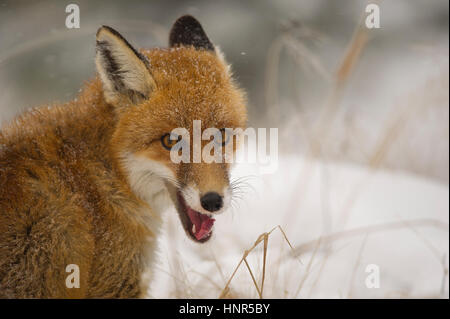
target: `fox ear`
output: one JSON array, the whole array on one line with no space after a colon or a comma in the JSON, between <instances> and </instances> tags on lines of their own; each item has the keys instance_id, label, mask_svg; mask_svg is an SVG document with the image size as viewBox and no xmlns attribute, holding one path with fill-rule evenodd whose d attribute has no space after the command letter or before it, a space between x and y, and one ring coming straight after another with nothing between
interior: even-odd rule
<instances>
[{"instance_id":1,"label":"fox ear","mask_svg":"<svg viewBox=\"0 0 450 319\"><path fill-rule=\"evenodd\" d=\"M214 47L208 38L200 23L193 17L189 15L184 15L176 20L171 30L169 38L169 47L184 46L192 46L197 49L201 49L210 51L214 51Z\"/></svg>"},{"instance_id":2,"label":"fox ear","mask_svg":"<svg viewBox=\"0 0 450 319\"><path fill-rule=\"evenodd\" d=\"M155 82L148 68L147 62L144 57L140 54L115 30L107 26L103 26L97 31L96 42L96 66L102 82L105 98L108 103L116 106L127 102L136 104L148 98L153 89L156 87Z\"/></svg>"}]
</instances>

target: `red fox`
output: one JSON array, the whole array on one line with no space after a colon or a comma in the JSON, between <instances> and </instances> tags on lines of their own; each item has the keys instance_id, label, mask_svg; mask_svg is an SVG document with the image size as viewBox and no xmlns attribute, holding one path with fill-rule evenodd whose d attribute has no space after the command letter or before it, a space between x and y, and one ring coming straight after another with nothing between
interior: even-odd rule
<instances>
[{"instance_id":1,"label":"red fox","mask_svg":"<svg viewBox=\"0 0 450 319\"><path fill-rule=\"evenodd\" d=\"M191 16L183 16L175 22L170 32L169 49L136 50L114 29L103 25L96 34L96 65L98 76L86 84L77 99L62 105L35 108L19 116L0 131L0 298L144 298L149 285L162 212L171 205L175 206L183 227L190 238L201 244L211 239L215 215L227 210L232 192L229 177L230 163L173 163L169 154L174 141L167 137L174 128L181 127L192 133L193 120L201 120L203 128L246 128L247 116L245 94L234 81L221 52L211 43L199 22ZM79 288L68 287L66 267L73 263L79 267Z\"/></svg>"}]
</instances>

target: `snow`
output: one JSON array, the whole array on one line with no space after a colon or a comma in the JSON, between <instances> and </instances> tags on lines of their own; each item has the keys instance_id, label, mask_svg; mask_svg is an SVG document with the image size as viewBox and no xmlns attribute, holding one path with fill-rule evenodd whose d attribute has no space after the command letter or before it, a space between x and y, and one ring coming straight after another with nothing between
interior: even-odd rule
<instances>
[{"instance_id":1,"label":"snow","mask_svg":"<svg viewBox=\"0 0 450 319\"><path fill-rule=\"evenodd\" d=\"M282 227L293 246L305 248L298 258L294 256L279 230L275 229L269 237L266 275L263 296L267 298L335 298L448 297L448 264L449 234L448 230L449 190L447 185L410 174L384 170L374 170L361 166L319 161L300 157L280 155L278 172L260 176L257 165L237 164L232 178L248 177L243 197L235 208L217 217L213 237L208 243L201 245L194 243L185 235L175 211L167 212L163 235L160 244L160 260L150 292L150 297L159 298L189 297L204 298L218 297L246 249L251 248L257 237L278 225ZM230 297L258 298L258 294L243 263L230 285ZM263 249L259 247L249 254L248 260L257 281L261 282ZM374 263L379 270L380 288L367 288L366 281L370 273L365 270ZM301 245L327 235L341 232L345 235L338 236L329 242L323 239L310 266L311 259L317 244ZM361 229L352 235L345 231ZM364 227L382 225L377 228Z\"/></svg>"}]
</instances>

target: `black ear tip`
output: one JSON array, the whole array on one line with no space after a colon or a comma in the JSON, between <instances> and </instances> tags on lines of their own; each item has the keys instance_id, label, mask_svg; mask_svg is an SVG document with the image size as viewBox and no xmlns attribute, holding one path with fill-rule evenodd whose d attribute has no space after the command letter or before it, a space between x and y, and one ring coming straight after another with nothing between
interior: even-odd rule
<instances>
[{"instance_id":1,"label":"black ear tip","mask_svg":"<svg viewBox=\"0 0 450 319\"><path fill-rule=\"evenodd\" d=\"M189 25L197 25L201 26L200 22L191 15L187 14L180 17L176 20L174 24Z\"/></svg>"},{"instance_id":2,"label":"black ear tip","mask_svg":"<svg viewBox=\"0 0 450 319\"><path fill-rule=\"evenodd\" d=\"M190 15L184 15L176 20L171 30L169 40L170 47L183 45L187 46L191 45L198 49L204 49L214 51L214 48L212 44L209 40L199 21Z\"/></svg>"}]
</instances>

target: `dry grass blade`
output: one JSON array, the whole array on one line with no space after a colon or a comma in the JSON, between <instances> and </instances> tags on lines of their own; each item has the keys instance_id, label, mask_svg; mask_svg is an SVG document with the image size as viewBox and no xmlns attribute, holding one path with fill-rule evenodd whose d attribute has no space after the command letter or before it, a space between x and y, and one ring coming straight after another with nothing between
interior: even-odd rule
<instances>
[{"instance_id":1,"label":"dry grass blade","mask_svg":"<svg viewBox=\"0 0 450 319\"><path fill-rule=\"evenodd\" d=\"M279 225L275 228L278 228L282 234L287 243L292 250L294 250L293 246L292 245L289 240L284 231L280 225ZM271 233L273 231L272 229Z\"/></svg>"},{"instance_id":2,"label":"dry grass blade","mask_svg":"<svg viewBox=\"0 0 450 319\"><path fill-rule=\"evenodd\" d=\"M265 95L266 105L270 106L269 113L270 111L269 118L278 126L280 118L279 116L280 112L278 85L279 75L279 64L283 49L285 49L294 60L297 65L302 68L308 66L314 71L327 81L331 81L331 76L318 57L301 42L297 37L298 35L295 28L278 35L269 47L267 58L265 76ZM310 30L303 30L299 34L308 38L317 40L318 33Z\"/></svg>"},{"instance_id":3,"label":"dry grass blade","mask_svg":"<svg viewBox=\"0 0 450 319\"><path fill-rule=\"evenodd\" d=\"M262 298L262 292L265 278L266 264L266 260L268 244L268 239L270 235L274 230L279 229L283 236L283 237L293 252L295 252L295 250L288 239L284 231L280 225L278 225L270 230L269 232L266 232L258 236L257 240L256 240L251 248L247 250L245 250L243 255L237 266L235 268L233 272L222 291L219 297L220 299L225 298L230 290L230 285L238 270L243 262L245 263L255 286L257 290L259 297ZM264 242L263 251L263 272L262 277L261 290L258 285L251 269L246 259L247 257L261 242Z\"/></svg>"},{"instance_id":4,"label":"dry grass blade","mask_svg":"<svg viewBox=\"0 0 450 319\"><path fill-rule=\"evenodd\" d=\"M293 52L291 54L298 65L301 66L305 64L304 61L309 63L305 65L310 65L310 67L326 81L331 81L331 76L327 69L323 65L320 59L309 49L301 42L290 35L284 37L285 46Z\"/></svg>"},{"instance_id":5,"label":"dry grass blade","mask_svg":"<svg viewBox=\"0 0 450 319\"><path fill-rule=\"evenodd\" d=\"M304 284L304 283L308 277L312 264L314 260L319 247L320 247L322 237L320 237L317 242L310 260L309 260L308 264L306 268L305 274L302 279L297 290L294 295L296 299L298 296L298 295L302 289Z\"/></svg>"},{"instance_id":6,"label":"dry grass blade","mask_svg":"<svg viewBox=\"0 0 450 319\"><path fill-rule=\"evenodd\" d=\"M321 117L317 126L313 145L313 155L316 157L321 154L322 143L327 140L330 131L338 110L343 90L345 87L351 74L360 58L363 50L367 43L368 39L367 30L362 23L363 19L361 17L361 21L355 30L352 39L349 44L346 52L338 68L335 78L335 83L331 93L322 111Z\"/></svg>"},{"instance_id":7,"label":"dry grass blade","mask_svg":"<svg viewBox=\"0 0 450 319\"><path fill-rule=\"evenodd\" d=\"M359 59L363 49L367 43L368 37L367 31L365 27L362 27L361 23L359 28L357 28L348 48L347 53L338 70L337 75L337 87L340 89L345 84L355 65Z\"/></svg>"},{"instance_id":8,"label":"dry grass blade","mask_svg":"<svg viewBox=\"0 0 450 319\"><path fill-rule=\"evenodd\" d=\"M250 274L256 289L260 298L261 299L262 299L262 295L260 290L258 286L255 278L252 271L250 266L249 265L246 258L244 258L245 265L246 265L248 270Z\"/></svg>"},{"instance_id":9,"label":"dry grass blade","mask_svg":"<svg viewBox=\"0 0 450 319\"><path fill-rule=\"evenodd\" d=\"M219 297L219 299L225 298L229 291L229 286L236 273L243 261L246 256L247 252L246 250L244 253L244 255L238 264L235 268L231 276L227 282L221 293Z\"/></svg>"},{"instance_id":10,"label":"dry grass blade","mask_svg":"<svg viewBox=\"0 0 450 319\"><path fill-rule=\"evenodd\" d=\"M365 233L371 233L383 231L393 230L406 227L405 221L395 222L385 223L377 225L373 225L351 229L350 230L333 233L329 235L323 236L321 238L304 243L298 246L294 251L294 256L297 256L301 254L314 248L319 240L325 243L333 242L340 239L357 236L361 235ZM407 224L417 227L433 227L437 229L445 232L449 232L449 225L441 221L433 219L415 219L413 220L409 220Z\"/></svg>"},{"instance_id":11,"label":"dry grass blade","mask_svg":"<svg viewBox=\"0 0 450 319\"><path fill-rule=\"evenodd\" d=\"M265 278L267 253L268 241L268 235L267 233L264 237L264 243L263 260L263 270L261 284L261 300L263 295L264 284Z\"/></svg>"},{"instance_id":12,"label":"dry grass blade","mask_svg":"<svg viewBox=\"0 0 450 319\"><path fill-rule=\"evenodd\" d=\"M322 276L321 275L324 269L329 257L330 257L330 253L326 253L320 265L320 268L316 277L314 281L311 286L310 290L308 294L308 298L311 298L313 292L318 283Z\"/></svg>"},{"instance_id":13,"label":"dry grass blade","mask_svg":"<svg viewBox=\"0 0 450 319\"><path fill-rule=\"evenodd\" d=\"M348 297L349 299L353 297L353 289L356 277L356 273L358 268L361 263L362 255L367 242L368 236L368 234L366 234L364 238L360 248L358 254L354 267L350 281L350 286L348 294Z\"/></svg>"}]
</instances>

